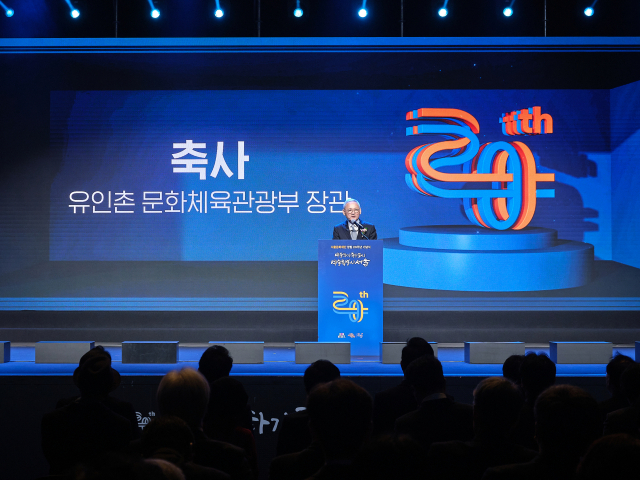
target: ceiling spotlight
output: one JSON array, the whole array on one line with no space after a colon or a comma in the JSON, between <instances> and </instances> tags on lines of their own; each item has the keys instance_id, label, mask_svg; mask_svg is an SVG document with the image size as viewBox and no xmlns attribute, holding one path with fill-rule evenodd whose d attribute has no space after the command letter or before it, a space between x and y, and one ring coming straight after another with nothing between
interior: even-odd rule
<instances>
[{"instance_id":1,"label":"ceiling spotlight","mask_svg":"<svg viewBox=\"0 0 640 480\"><path fill-rule=\"evenodd\" d=\"M509 17L513 15L513 9L510 7L506 7L503 11L503 15L507 17Z\"/></svg>"},{"instance_id":2,"label":"ceiling spotlight","mask_svg":"<svg viewBox=\"0 0 640 480\"><path fill-rule=\"evenodd\" d=\"M0 6L5 12L6 17L11 17L15 14L14 10L6 6L1 0L0 2Z\"/></svg>"},{"instance_id":3,"label":"ceiling spotlight","mask_svg":"<svg viewBox=\"0 0 640 480\"><path fill-rule=\"evenodd\" d=\"M358 12L359 17L364 18L366 17L368 13L366 9L365 8L361 8Z\"/></svg>"},{"instance_id":4,"label":"ceiling spotlight","mask_svg":"<svg viewBox=\"0 0 640 480\"><path fill-rule=\"evenodd\" d=\"M152 18L156 19L160 17L160 12L159 10L154 8L151 12L151 14L150 14Z\"/></svg>"},{"instance_id":5,"label":"ceiling spotlight","mask_svg":"<svg viewBox=\"0 0 640 480\"><path fill-rule=\"evenodd\" d=\"M217 18L221 18L224 16L224 12L222 9L218 8L216 8L214 12L214 16Z\"/></svg>"},{"instance_id":6,"label":"ceiling spotlight","mask_svg":"<svg viewBox=\"0 0 640 480\"><path fill-rule=\"evenodd\" d=\"M303 16L303 10L299 7L295 9L293 13L296 18L299 18Z\"/></svg>"},{"instance_id":7,"label":"ceiling spotlight","mask_svg":"<svg viewBox=\"0 0 640 480\"><path fill-rule=\"evenodd\" d=\"M448 14L448 10L446 8L442 7L442 8L438 10L438 15L443 18L447 16Z\"/></svg>"},{"instance_id":8,"label":"ceiling spotlight","mask_svg":"<svg viewBox=\"0 0 640 480\"><path fill-rule=\"evenodd\" d=\"M65 0L65 2L68 6L70 10L70 16L75 19L76 19L80 16L80 12L71 2L71 0Z\"/></svg>"},{"instance_id":9,"label":"ceiling spotlight","mask_svg":"<svg viewBox=\"0 0 640 480\"><path fill-rule=\"evenodd\" d=\"M589 17L593 16L594 12L594 11L593 7L586 7L584 11L584 15L588 16Z\"/></svg>"}]
</instances>

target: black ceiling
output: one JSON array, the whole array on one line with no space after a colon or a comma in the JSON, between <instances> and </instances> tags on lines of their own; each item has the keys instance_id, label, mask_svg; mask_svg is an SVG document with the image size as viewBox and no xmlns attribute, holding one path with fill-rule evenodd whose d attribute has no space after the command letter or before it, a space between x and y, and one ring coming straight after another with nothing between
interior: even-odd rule
<instances>
[{"instance_id":1,"label":"black ceiling","mask_svg":"<svg viewBox=\"0 0 640 480\"><path fill-rule=\"evenodd\" d=\"M595 15L587 18L582 11L595 0L448 0L449 15L442 20L436 13L446 0L366 0L369 13L366 19L358 19L357 12L364 0L299 0L305 14L300 19L293 16L296 0L218 0L225 14L221 20L213 17L216 0L151 0L162 13L158 20L151 19L149 0L70 0L82 13L76 21L69 16L70 10L65 0L2 0L5 4L15 10L15 15L9 19L0 13L0 38L17 38L150 37L483 37L640 36L640 0L598 0L595 5ZM502 9L513 2L514 15L509 18L502 15Z\"/></svg>"}]
</instances>

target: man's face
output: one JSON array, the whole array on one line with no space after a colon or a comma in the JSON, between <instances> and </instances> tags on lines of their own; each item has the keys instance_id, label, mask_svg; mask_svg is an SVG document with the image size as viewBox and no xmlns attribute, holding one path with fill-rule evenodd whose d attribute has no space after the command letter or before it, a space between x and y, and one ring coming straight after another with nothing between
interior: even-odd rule
<instances>
[{"instance_id":1,"label":"man's face","mask_svg":"<svg viewBox=\"0 0 640 480\"><path fill-rule=\"evenodd\" d=\"M354 222L359 218L361 211L358 203L354 202L348 202L345 206L342 213L346 216L349 221Z\"/></svg>"}]
</instances>

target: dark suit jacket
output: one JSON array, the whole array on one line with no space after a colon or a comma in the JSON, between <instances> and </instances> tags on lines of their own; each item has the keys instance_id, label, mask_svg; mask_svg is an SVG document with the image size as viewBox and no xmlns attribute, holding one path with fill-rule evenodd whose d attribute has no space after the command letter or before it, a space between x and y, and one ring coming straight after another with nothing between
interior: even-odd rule
<instances>
[{"instance_id":1,"label":"dark suit jacket","mask_svg":"<svg viewBox=\"0 0 640 480\"><path fill-rule=\"evenodd\" d=\"M283 417L279 431L276 451L276 455L279 456L301 451L309 446L312 440L309 428L309 417L306 409Z\"/></svg>"},{"instance_id":2,"label":"dark suit jacket","mask_svg":"<svg viewBox=\"0 0 640 480\"><path fill-rule=\"evenodd\" d=\"M558 459L553 459L539 455L531 461L524 463L507 465L490 468L486 470L482 480L570 480L575 477L575 472L577 465L575 461L569 462Z\"/></svg>"},{"instance_id":3,"label":"dark suit jacket","mask_svg":"<svg viewBox=\"0 0 640 480\"><path fill-rule=\"evenodd\" d=\"M311 476L319 470L325 463L323 453L319 444L316 441L307 448L299 452L279 456L272 460L269 471L269 480L302 480Z\"/></svg>"},{"instance_id":4,"label":"dark suit jacket","mask_svg":"<svg viewBox=\"0 0 640 480\"><path fill-rule=\"evenodd\" d=\"M50 466L50 474L65 474L78 462L89 461L98 455L107 452L125 452L131 439L131 425L127 419L115 413L101 402L96 400L78 398L76 401L44 415L41 422L42 444L42 450Z\"/></svg>"},{"instance_id":5,"label":"dark suit jacket","mask_svg":"<svg viewBox=\"0 0 640 480\"><path fill-rule=\"evenodd\" d=\"M640 438L640 397L632 405L608 414L604 424L604 435L624 433L634 436L636 438Z\"/></svg>"},{"instance_id":6,"label":"dark suit jacket","mask_svg":"<svg viewBox=\"0 0 640 480\"><path fill-rule=\"evenodd\" d=\"M193 463L219 470L231 476L232 480L253 480L253 473L246 457L243 449L225 442L209 439L202 430L192 430L195 438L194 453Z\"/></svg>"},{"instance_id":7,"label":"dark suit jacket","mask_svg":"<svg viewBox=\"0 0 640 480\"><path fill-rule=\"evenodd\" d=\"M406 434L426 447L435 442L442 442L452 440L470 440L473 436L473 407L469 405L458 403L449 398L423 401L417 410L401 417L395 422L395 431L399 434Z\"/></svg>"},{"instance_id":8,"label":"dark suit jacket","mask_svg":"<svg viewBox=\"0 0 640 480\"><path fill-rule=\"evenodd\" d=\"M405 379L398 385L375 395L373 413L373 435L393 432L396 420L400 417L414 411L419 407L411 388Z\"/></svg>"},{"instance_id":9,"label":"dark suit jacket","mask_svg":"<svg viewBox=\"0 0 640 480\"><path fill-rule=\"evenodd\" d=\"M496 466L527 462L536 457L537 452L525 448L506 439L483 441L475 439L469 442L455 441L431 444L427 457L428 467L432 477L441 480L456 480L460 479L471 480L480 480L487 469Z\"/></svg>"},{"instance_id":10,"label":"dark suit jacket","mask_svg":"<svg viewBox=\"0 0 640 480\"><path fill-rule=\"evenodd\" d=\"M334 226L333 235L333 240L351 240L350 232L348 226L348 221L346 220L342 223ZM369 240L377 240L377 234L374 225L366 223L361 220L360 221L366 230L365 234ZM366 240L362 234L362 230L358 232L357 240Z\"/></svg>"}]
</instances>

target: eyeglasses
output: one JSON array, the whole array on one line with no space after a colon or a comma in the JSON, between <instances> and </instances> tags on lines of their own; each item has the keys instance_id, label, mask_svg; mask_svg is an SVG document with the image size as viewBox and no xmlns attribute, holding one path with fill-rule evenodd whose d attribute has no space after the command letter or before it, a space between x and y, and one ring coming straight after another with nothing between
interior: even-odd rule
<instances>
[{"instance_id":1,"label":"eyeglasses","mask_svg":"<svg viewBox=\"0 0 640 480\"><path fill-rule=\"evenodd\" d=\"M356 213L360 212L360 209L348 209L344 211L347 211L345 212L350 214L352 213Z\"/></svg>"}]
</instances>

